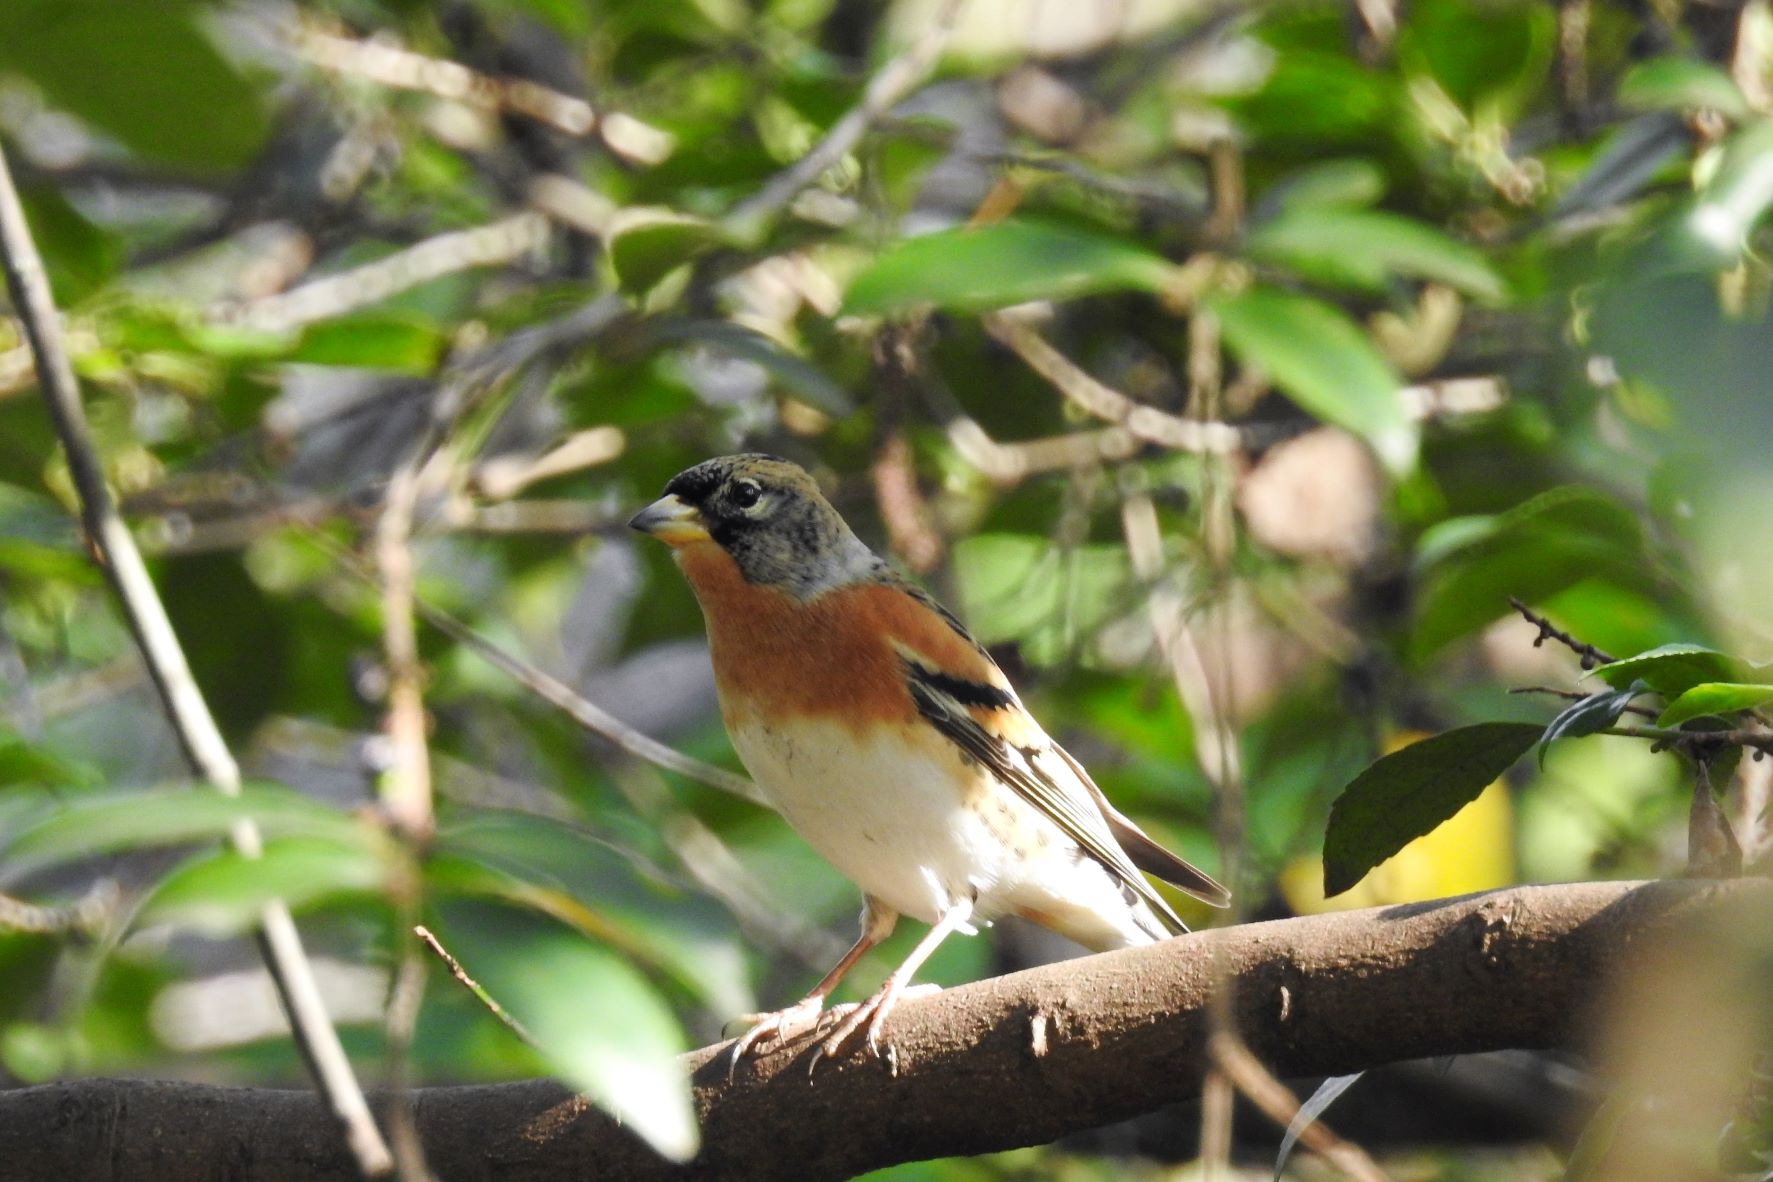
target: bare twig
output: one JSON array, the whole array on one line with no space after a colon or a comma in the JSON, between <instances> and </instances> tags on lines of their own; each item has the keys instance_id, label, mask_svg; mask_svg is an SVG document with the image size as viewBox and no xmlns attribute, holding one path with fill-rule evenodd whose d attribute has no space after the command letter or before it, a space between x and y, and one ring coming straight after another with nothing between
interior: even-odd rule
<instances>
[{"instance_id":1,"label":"bare twig","mask_svg":"<svg viewBox=\"0 0 1773 1182\"><path fill-rule=\"evenodd\" d=\"M502 78L476 72L456 62L433 58L378 40L360 41L303 26L292 34L293 49L307 62L328 71L362 78L386 87L421 92L488 111L520 114L576 138L598 133L610 150L635 163L655 164L666 158L674 147L671 135L618 111L599 114L588 101L523 78Z\"/></svg>"},{"instance_id":2,"label":"bare twig","mask_svg":"<svg viewBox=\"0 0 1773 1182\"><path fill-rule=\"evenodd\" d=\"M61 338L60 317L3 155L0 151L0 251L15 306L21 317L35 358L40 389L67 458L87 534L114 589L183 752L200 775L225 795L238 795L241 774L198 687L141 556L111 497L90 435L73 370ZM365 1175L379 1176L391 1169L391 1158L325 1008L294 922L281 902L271 902L261 911L258 943L292 1024L295 1039ZM257 856L263 845L255 824L242 820L232 831L232 845L245 856Z\"/></svg>"},{"instance_id":3,"label":"bare twig","mask_svg":"<svg viewBox=\"0 0 1773 1182\"><path fill-rule=\"evenodd\" d=\"M408 945L402 950L389 995L384 1022L389 1090L404 1101L412 1089L411 1047L425 989L426 975L421 952ZM399 1182L436 1182L429 1167L410 1103L398 1102L390 1106L387 1118ZM409 914L413 910L410 899L402 909Z\"/></svg>"},{"instance_id":4,"label":"bare twig","mask_svg":"<svg viewBox=\"0 0 1773 1182\"><path fill-rule=\"evenodd\" d=\"M1738 747L1756 752L1756 759L1773 754L1773 732L1743 728L1711 731L1696 731L1650 726L1615 726L1599 733L1651 740L1653 750L1679 749L1697 758L1730 747Z\"/></svg>"},{"instance_id":5,"label":"bare twig","mask_svg":"<svg viewBox=\"0 0 1773 1182\"><path fill-rule=\"evenodd\" d=\"M1001 312L984 316L983 325L994 338L1007 347L1071 401L1089 413L1122 428L1142 440L1185 452L1223 454L1239 452L1247 446L1242 430L1229 424L1185 419L1138 402L1098 381L1055 349L1025 320Z\"/></svg>"},{"instance_id":6,"label":"bare twig","mask_svg":"<svg viewBox=\"0 0 1773 1182\"><path fill-rule=\"evenodd\" d=\"M1527 686L1508 689L1509 694L1542 694L1572 701L1581 700L1592 696L1593 691L1571 690L1545 686ZM1659 712L1651 708L1634 705L1628 705L1623 708L1623 712L1652 719L1659 717Z\"/></svg>"},{"instance_id":7,"label":"bare twig","mask_svg":"<svg viewBox=\"0 0 1773 1182\"><path fill-rule=\"evenodd\" d=\"M548 241L549 222L541 212L523 211L482 226L439 234L388 256L341 273L320 278L280 294L244 303L220 305L210 311L211 320L266 332L291 332L307 324L380 302L435 278L473 268L506 264L542 249Z\"/></svg>"},{"instance_id":8,"label":"bare twig","mask_svg":"<svg viewBox=\"0 0 1773 1182\"><path fill-rule=\"evenodd\" d=\"M819 142L799 160L770 179L759 191L734 206L723 219L723 225L739 242L754 242L762 237L775 217L805 189L839 161L857 144L870 127L926 78L945 46L966 0L946 0L940 11L906 51L885 63L867 83L860 103L838 119Z\"/></svg>"},{"instance_id":9,"label":"bare twig","mask_svg":"<svg viewBox=\"0 0 1773 1182\"><path fill-rule=\"evenodd\" d=\"M417 614L446 635L477 652L494 667L573 718L576 722L632 755L700 783L768 807L757 788L748 779L674 750L621 721L555 678L505 650L452 615L418 597L414 604ZM310 531L308 537L331 554L342 570L373 585L376 578L357 557L317 531Z\"/></svg>"},{"instance_id":10,"label":"bare twig","mask_svg":"<svg viewBox=\"0 0 1773 1182\"><path fill-rule=\"evenodd\" d=\"M413 932L445 965L453 977L477 999L504 1025L523 1042L533 1048L540 1049L540 1044L521 1022L504 1009L479 983L466 972L460 964L425 926L419 925L412 928Z\"/></svg>"},{"instance_id":11,"label":"bare twig","mask_svg":"<svg viewBox=\"0 0 1773 1182\"><path fill-rule=\"evenodd\" d=\"M419 493L421 456L413 455L396 470L390 481L374 533L374 553L379 579L384 651L388 682L387 728L392 756L382 776L381 799L388 813L404 834L421 841L432 829L432 790L422 680L414 615L414 566L412 528Z\"/></svg>"},{"instance_id":12,"label":"bare twig","mask_svg":"<svg viewBox=\"0 0 1773 1182\"><path fill-rule=\"evenodd\" d=\"M1599 665L1611 663L1616 659L1592 645L1579 641L1569 634L1557 628L1545 617L1533 611L1519 599L1511 596L1509 600L1510 605L1528 621L1539 629L1539 634L1532 643L1535 648L1542 646L1548 640L1554 640L1568 648L1577 655L1584 670L1593 669Z\"/></svg>"},{"instance_id":13,"label":"bare twig","mask_svg":"<svg viewBox=\"0 0 1773 1182\"><path fill-rule=\"evenodd\" d=\"M77 934L90 937L102 930L116 910L121 894L116 881L104 879L98 881L79 899L64 905L41 905L0 893L0 930L38 934Z\"/></svg>"}]
</instances>

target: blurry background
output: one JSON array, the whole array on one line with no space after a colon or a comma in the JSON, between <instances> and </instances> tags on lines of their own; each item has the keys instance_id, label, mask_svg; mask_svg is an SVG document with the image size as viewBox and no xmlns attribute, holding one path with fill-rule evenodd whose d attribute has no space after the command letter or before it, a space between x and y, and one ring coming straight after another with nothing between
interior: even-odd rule
<instances>
[{"instance_id":1,"label":"blurry background","mask_svg":"<svg viewBox=\"0 0 1773 1182\"><path fill-rule=\"evenodd\" d=\"M1318 859L1329 802L1363 765L1413 737L1481 719L1545 720L1566 703L1510 688L1585 689L1575 657L1508 611L1511 594L1615 656L1678 640L1773 659L1769 275L1757 226L1773 191L1773 14L1766 3L1450 0L1206 4L1181 0L908 0L883 7L837 0L339 0L329 4L12 0L0 8L0 132L63 309L103 456L207 692L250 775L335 806L343 825L291 821L257 870L138 823L129 839L74 841L84 858L2 861L0 936L0 1079L135 1073L243 1082L297 1080L300 1066L244 930L268 881L297 907L346 1042L376 1079L390 974L417 913L495 990L559 963L576 996L604 998L627 1043L592 1042L574 1082L642 1078L627 1103L674 1110L673 1084L631 1068L718 1037L732 1014L797 998L851 937L856 896L776 819L735 796L623 755L421 620L419 634L438 840L424 858L367 819L395 761L384 729L390 669L378 593L341 554L371 552L391 481L406 481L418 594L652 737L730 769L695 604L662 547L635 543L620 524L682 467L721 451L772 450L808 465L865 539L921 575L990 647L1047 726L1155 837L1236 883L1245 918L1325 907ZM186 775L129 638L71 523L69 485L15 320L0 320L0 832ZM1371 905L1525 881L1661 875L1684 865L1688 780L1678 761L1627 738L1565 742L1329 905ZM1338 1125L1410 1177L1554 1177L1595 1093L1579 1063L1512 1055L1397 1069L1344 1100ZM1196 1155L1197 1114L1173 1111L1050 1149L894 1170L892 1178L1161 1177ZM420 1083L555 1071L434 971L412 1049ZM928 975L955 983L1075 951L1013 923L945 946ZM1766 848L1764 764L1743 760L1723 800L1751 864ZM1261 1169L1279 1130L1239 1113L1237 1157ZM853 979L867 991L920 933L910 924ZM794 170L847 117L862 131Z\"/></svg>"}]
</instances>

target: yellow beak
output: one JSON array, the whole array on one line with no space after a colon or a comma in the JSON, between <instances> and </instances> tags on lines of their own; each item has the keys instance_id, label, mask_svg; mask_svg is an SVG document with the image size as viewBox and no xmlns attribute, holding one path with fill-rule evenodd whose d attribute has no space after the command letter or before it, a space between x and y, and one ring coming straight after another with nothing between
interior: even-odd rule
<instances>
[{"instance_id":1,"label":"yellow beak","mask_svg":"<svg viewBox=\"0 0 1773 1182\"><path fill-rule=\"evenodd\" d=\"M661 498L634 516L628 523L631 528L655 537L669 545L678 546L709 540L710 536L699 510L673 494Z\"/></svg>"}]
</instances>

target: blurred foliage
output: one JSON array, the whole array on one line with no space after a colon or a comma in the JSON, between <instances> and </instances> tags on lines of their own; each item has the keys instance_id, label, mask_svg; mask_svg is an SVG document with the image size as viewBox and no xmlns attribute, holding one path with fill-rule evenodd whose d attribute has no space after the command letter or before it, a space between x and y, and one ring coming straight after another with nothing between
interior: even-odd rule
<instances>
[{"instance_id":1,"label":"blurred foliage","mask_svg":"<svg viewBox=\"0 0 1773 1182\"><path fill-rule=\"evenodd\" d=\"M332 0L297 5L16 0L0 8L0 130L61 303L106 468L144 542L199 677L253 778L271 784L233 805L191 790L120 620L71 523L71 490L12 319L0 335L0 891L53 909L114 878L123 898L97 933L0 932L0 1073L22 1081L145 1068L229 1079L291 1078L298 1061L230 974L254 963L241 933L273 892L299 909L354 1051L374 1063L387 977L424 919L543 1044L524 1047L433 964L414 1051L421 1081L559 1072L671 1150L690 1145L684 1091L664 1056L717 1035L736 1012L797 997L847 935L854 893L778 822L747 803L625 759L442 635L420 628L439 815L435 839L415 847L388 832L376 802L387 682L376 596L336 554L366 544L388 478L443 413L441 445L421 470L419 593L638 726L697 756L736 768L714 712L695 603L660 549L631 545L619 523L688 463L743 446L806 462L866 538L925 571L1119 804L1167 843L1216 870L1213 790L1148 605L1177 602L1244 756L1239 893L1246 916L1323 906L1315 859L1342 889L1397 852L1352 898L1399 902L1508 880L1677 873L1688 819L1715 790L1745 860L1765 856L1766 774L1707 736L1760 725L1773 694L1773 547L1761 517L1773 489L1766 205L1773 200L1773 34L1765 7L1486 0L1212 6L971 0L928 79L778 207L747 205L860 102L871 77L931 30L944 4ZM1082 1147L895 1169L904 1178L1123 1177ZM1024 942L950 941L929 974L953 982L1015 965ZM1508 611L1511 594L1618 661L1593 670ZM1129 553L1123 507L1149 496L1161 529L1155 584ZM257 864L211 844L244 811L271 839ZM1681 733L1669 754L1616 734L1630 707ZM1230 454L1170 446L1203 419L1238 428ZM867 990L917 934L903 930L853 980ZM1568 703L1507 697L1527 685L1575 695Z\"/></svg>"}]
</instances>

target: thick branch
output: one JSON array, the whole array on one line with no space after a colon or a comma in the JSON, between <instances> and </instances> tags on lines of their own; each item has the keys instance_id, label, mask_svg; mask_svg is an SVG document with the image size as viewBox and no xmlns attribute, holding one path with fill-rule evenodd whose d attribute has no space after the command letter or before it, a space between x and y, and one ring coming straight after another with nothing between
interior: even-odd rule
<instances>
[{"instance_id":1,"label":"thick branch","mask_svg":"<svg viewBox=\"0 0 1773 1182\"><path fill-rule=\"evenodd\" d=\"M901 1161L1035 1144L1182 1100L1197 1091L1206 1058L1206 1004L1216 955L1235 977L1238 1026L1252 1052L1281 1075L1345 1073L1407 1058L1574 1044L1612 966L1641 954L1641 942L1664 929L1690 929L1701 914L1745 925L1765 923L1773 886L1748 882L1592 883L1511 889L1453 900L1247 925L1035 969L904 1002L889 1029L899 1072L862 1058L824 1066L811 1080L795 1053L767 1055L728 1084L721 1046L688 1055L704 1129L705 1151L687 1168L663 1164L630 1135L550 1081L429 1089L412 1100L429 1159L441 1176L459 1180L598 1178L836 1179ZM351 1167L319 1105L304 1093L100 1079L0 1093L0 1160L24 1177L90 1177L96 1163L137 1182L210 1175L224 1162L240 1180L348 1179Z\"/></svg>"}]
</instances>

